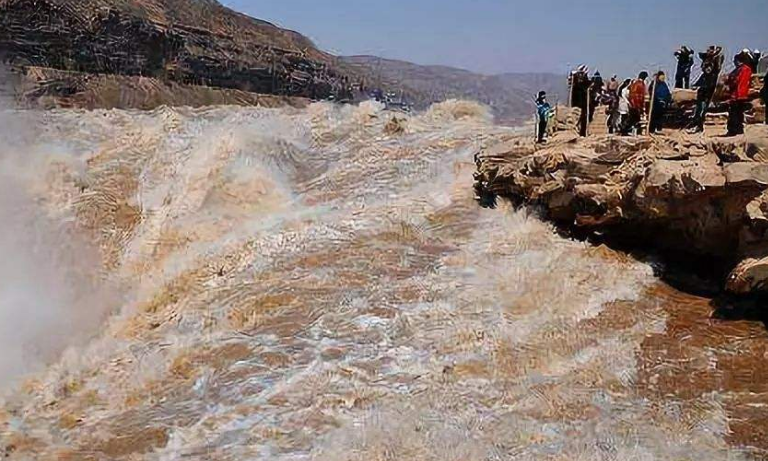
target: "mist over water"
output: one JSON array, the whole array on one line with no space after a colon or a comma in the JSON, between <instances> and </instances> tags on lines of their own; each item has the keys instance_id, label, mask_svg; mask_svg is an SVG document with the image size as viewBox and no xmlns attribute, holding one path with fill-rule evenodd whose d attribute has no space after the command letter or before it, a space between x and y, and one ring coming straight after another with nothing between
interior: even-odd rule
<instances>
[{"instance_id":1,"label":"mist over water","mask_svg":"<svg viewBox=\"0 0 768 461\"><path fill-rule=\"evenodd\" d=\"M16 279L0 288L3 336L3 366L15 375L24 370L26 347L63 330L68 338L39 355L41 369L9 395L0 410L0 447L13 459L178 460L434 460L545 459L558 460L743 459L725 441L728 428L721 395L716 392L681 400L652 400L638 390L642 341L665 330L668 318L651 290L659 283L649 266L604 249L565 239L524 210L478 208L472 197L472 155L480 146L516 135L516 130L494 126L484 107L452 100L397 122L374 103L349 108L317 103L305 110L248 108L160 109L152 112L60 111L46 113L35 144L54 155L12 177L26 177L23 195L4 195L0 210L15 217L21 207L29 217L3 225L0 246L20 263L0 265ZM84 239L83 254L97 248L94 259L49 257L40 247L61 252L60 226ZM81 278L120 288L120 298L93 296L68 280L84 260L94 270ZM43 237L17 229L44 228ZM79 321L66 323L74 311Z\"/></svg>"},{"instance_id":2,"label":"mist over water","mask_svg":"<svg viewBox=\"0 0 768 461\"><path fill-rule=\"evenodd\" d=\"M53 361L68 347L83 343L103 321L110 299L98 276L101 269L97 249L87 243L74 225L74 217L65 209L46 209L44 202L47 198L40 195L46 187L47 173L55 170L57 162L66 161L73 167L76 161L73 157L62 158L61 147L54 144L45 145L36 142L41 121L37 113L13 111L10 100L0 102L0 242L0 371L0 390L25 374L40 369Z\"/></svg>"}]
</instances>

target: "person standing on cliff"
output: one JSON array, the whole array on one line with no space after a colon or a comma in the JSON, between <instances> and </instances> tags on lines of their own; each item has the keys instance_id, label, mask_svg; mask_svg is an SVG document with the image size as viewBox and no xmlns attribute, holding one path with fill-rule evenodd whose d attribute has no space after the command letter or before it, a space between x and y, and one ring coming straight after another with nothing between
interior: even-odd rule
<instances>
[{"instance_id":1,"label":"person standing on cliff","mask_svg":"<svg viewBox=\"0 0 768 461\"><path fill-rule=\"evenodd\" d=\"M592 123L594 119L594 115L597 107L600 103L605 84L603 79L599 71L596 71L591 81L590 92L589 120L589 123Z\"/></svg>"},{"instance_id":2,"label":"person standing on cliff","mask_svg":"<svg viewBox=\"0 0 768 461\"><path fill-rule=\"evenodd\" d=\"M648 76L648 72L642 71L634 82L633 81L629 88L629 104L630 102L629 112L624 130L624 134L628 134L639 125L645 112L647 90L646 83Z\"/></svg>"},{"instance_id":3,"label":"person standing on cliff","mask_svg":"<svg viewBox=\"0 0 768 461\"><path fill-rule=\"evenodd\" d=\"M649 122L649 133L652 134L660 133L662 128L662 123L665 115L672 102L672 94L666 82L666 76L663 71L659 71L655 79L650 88L650 92L653 96L652 109L651 118Z\"/></svg>"},{"instance_id":4,"label":"person standing on cliff","mask_svg":"<svg viewBox=\"0 0 768 461\"><path fill-rule=\"evenodd\" d=\"M577 71L572 74L571 79L571 106L579 108L581 112L579 123L580 136L586 136L587 134L589 111L590 91L591 81L588 75L588 68L585 66L580 66Z\"/></svg>"},{"instance_id":5,"label":"person standing on cliff","mask_svg":"<svg viewBox=\"0 0 768 461\"><path fill-rule=\"evenodd\" d=\"M547 101L546 92L540 91L536 100L538 125L537 128L537 143L544 143L547 132L549 120L551 115L551 106Z\"/></svg>"},{"instance_id":6,"label":"person standing on cliff","mask_svg":"<svg viewBox=\"0 0 768 461\"><path fill-rule=\"evenodd\" d=\"M675 81L675 88L682 89L690 89L690 82L691 70L694 64L694 51L686 46L683 46L678 50L674 54L677 59L677 69Z\"/></svg>"},{"instance_id":7,"label":"person standing on cliff","mask_svg":"<svg viewBox=\"0 0 768 461\"><path fill-rule=\"evenodd\" d=\"M733 59L737 67L729 76L728 81L728 86L730 97L728 104L729 108L728 125L727 137L737 136L744 134L745 112L749 103L749 94L752 77L751 60L752 58L751 53L744 53L742 52Z\"/></svg>"},{"instance_id":8,"label":"person standing on cliff","mask_svg":"<svg viewBox=\"0 0 768 461\"><path fill-rule=\"evenodd\" d=\"M618 89L619 97L618 108L619 118L618 123L619 131L622 135L626 135L629 133L628 124L628 117L630 108L630 104L629 100L630 96L630 88L632 81L631 79L626 79Z\"/></svg>"},{"instance_id":9,"label":"person standing on cliff","mask_svg":"<svg viewBox=\"0 0 768 461\"><path fill-rule=\"evenodd\" d=\"M608 81L607 86L607 91L616 95L617 96L619 95L618 91L620 84L618 80L618 76L617 75L613 75L611 79Z\"/></svg>"},{"instance_id":10,"label":"person standing on cliff","mask_svg":"<svg viewBox=\"0 0 768 461\"><path fill-rule=\"evenodd\" d=\"M702 75L693 86L697 88L697 94L696 107L692 123L692 133L700 133L704 131L704 125L706 120L706 116L716 91L720 74L722 67L722 49L711 45L707 51L699 54L702 61L701 65Z\"/></svg>"},{"instance_id":11,"label":"person standing on cliff","mask_svg":"<svg viewBox=\"0 0 768 461\"><path fill-rule=\"evenodd\" d=\"M619 112L619 103L618 88L613 91L609 90L605 92L602 99L602 103L606 106L607 124L608 133L613 134L617 131L619 124L620 117Z\"/></svg>"}]
</instances>

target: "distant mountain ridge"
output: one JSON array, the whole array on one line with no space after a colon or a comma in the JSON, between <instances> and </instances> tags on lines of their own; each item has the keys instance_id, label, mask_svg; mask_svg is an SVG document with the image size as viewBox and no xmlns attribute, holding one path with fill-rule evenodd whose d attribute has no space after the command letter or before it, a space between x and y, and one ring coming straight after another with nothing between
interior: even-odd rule
<instances>
[{"instance_id":1,"label":"distant mountain ridge","mask_svg":"<svg viewBox=\"0 0 768 461\"><path fill-rule=\"evenodd\" d=\"M491 106L499 121L516 123L530 118L534 94L541 89L564 95L565 77L548 74L511 74L487 76L445 66L423 66L412 63L367 56L337 57L319 49L306 36L232 10L213 0L0 0L0 60L20 69L52 69L59 72L35 71L35 75L56 75L56 80L38 82L40 87L29 93L50 100L84 101L76 95L99 91L86 77L93 74L155 79L154 86L168 88L180 85L194 87L215 88L254 93L302 97L311 99L365 97L365 92L350 92L349 88L378 88L403 94L419 108L450 98L472 99ZM178 98L140 97L107 98L122 101L144 100L147 108L155 104L178 104ZM232 103L255 99L227 91L214 100L226 102L228 93L239 95ZM103 98L86 98L97 105Z\"/></svg>"},{"instance_id":2,"label":"distant mountain ridge","mask_svg":"<svg viewBox=\"0 0 768 461\"><path fill-rule=\"evenodd\" d=\"M346 56L340 60L357 72L370 77L369 86L377 86L398 88L419 107L450 98L473 99L491 107L499 122L521 122L532 116L533 102L538 91L547 91L553 104L559 98L562 102L567 99L567 84L565 76L548 73L509 73L490 76L476 73L463 69L437 65L420 65L405 61L380 58L373 56Z\"/></svg>"}]
</instances>

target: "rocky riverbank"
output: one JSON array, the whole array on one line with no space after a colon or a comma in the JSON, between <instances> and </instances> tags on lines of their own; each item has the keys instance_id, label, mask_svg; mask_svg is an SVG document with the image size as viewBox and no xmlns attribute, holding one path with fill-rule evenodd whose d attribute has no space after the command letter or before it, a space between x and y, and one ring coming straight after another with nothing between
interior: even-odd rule
<instances>
[{"instance_id":1,"label":"rocky riverbank","mask_svg":"<svg viewBox=\"0 0 768 461\"><path fill-rule=\"evenodd\" d=\"M625 138L604 135L579 139L571 130L559 131L545 147L535 146L527 136L490 147L477 154L476 191L486 202L500 196L540 209L543 215L564 229L588 235L599 234L627 240L663 252L703 257L714 265L726 265L730 273L724 284L728 291L741 294L768 290L768 128L761 125L749 126L746 136L722 139L709 132L705 135L688 135L678 131L669 135ZM560 127L568 126L568 116L563 116Z\"/></svg>"}]
</instances>

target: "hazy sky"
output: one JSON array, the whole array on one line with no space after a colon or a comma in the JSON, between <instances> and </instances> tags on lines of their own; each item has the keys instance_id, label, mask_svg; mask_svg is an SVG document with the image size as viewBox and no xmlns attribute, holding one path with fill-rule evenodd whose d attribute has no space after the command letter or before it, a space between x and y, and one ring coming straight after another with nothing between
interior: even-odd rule
<instances>
[{"instance_id":1,"label":"hazy sky","mask_svg":"<svg viewBox=\"0 0 768 461\"><path fill-rule=\"evenodd\" d=\"M635 74L640 67L654 68L659 66L673 72L674 62L672 54L678 45L684 43L698 50L712 43L722 44L730 52L744 48L768 48L768 0L435 0L248 0L222 0L227 6L307 35L323 49L338 54L370 54L413 61L422 64L444 64L486 73L542 71L565 73L571 65L586 63L604 73Z\"/></svg>"}]
</instances>

